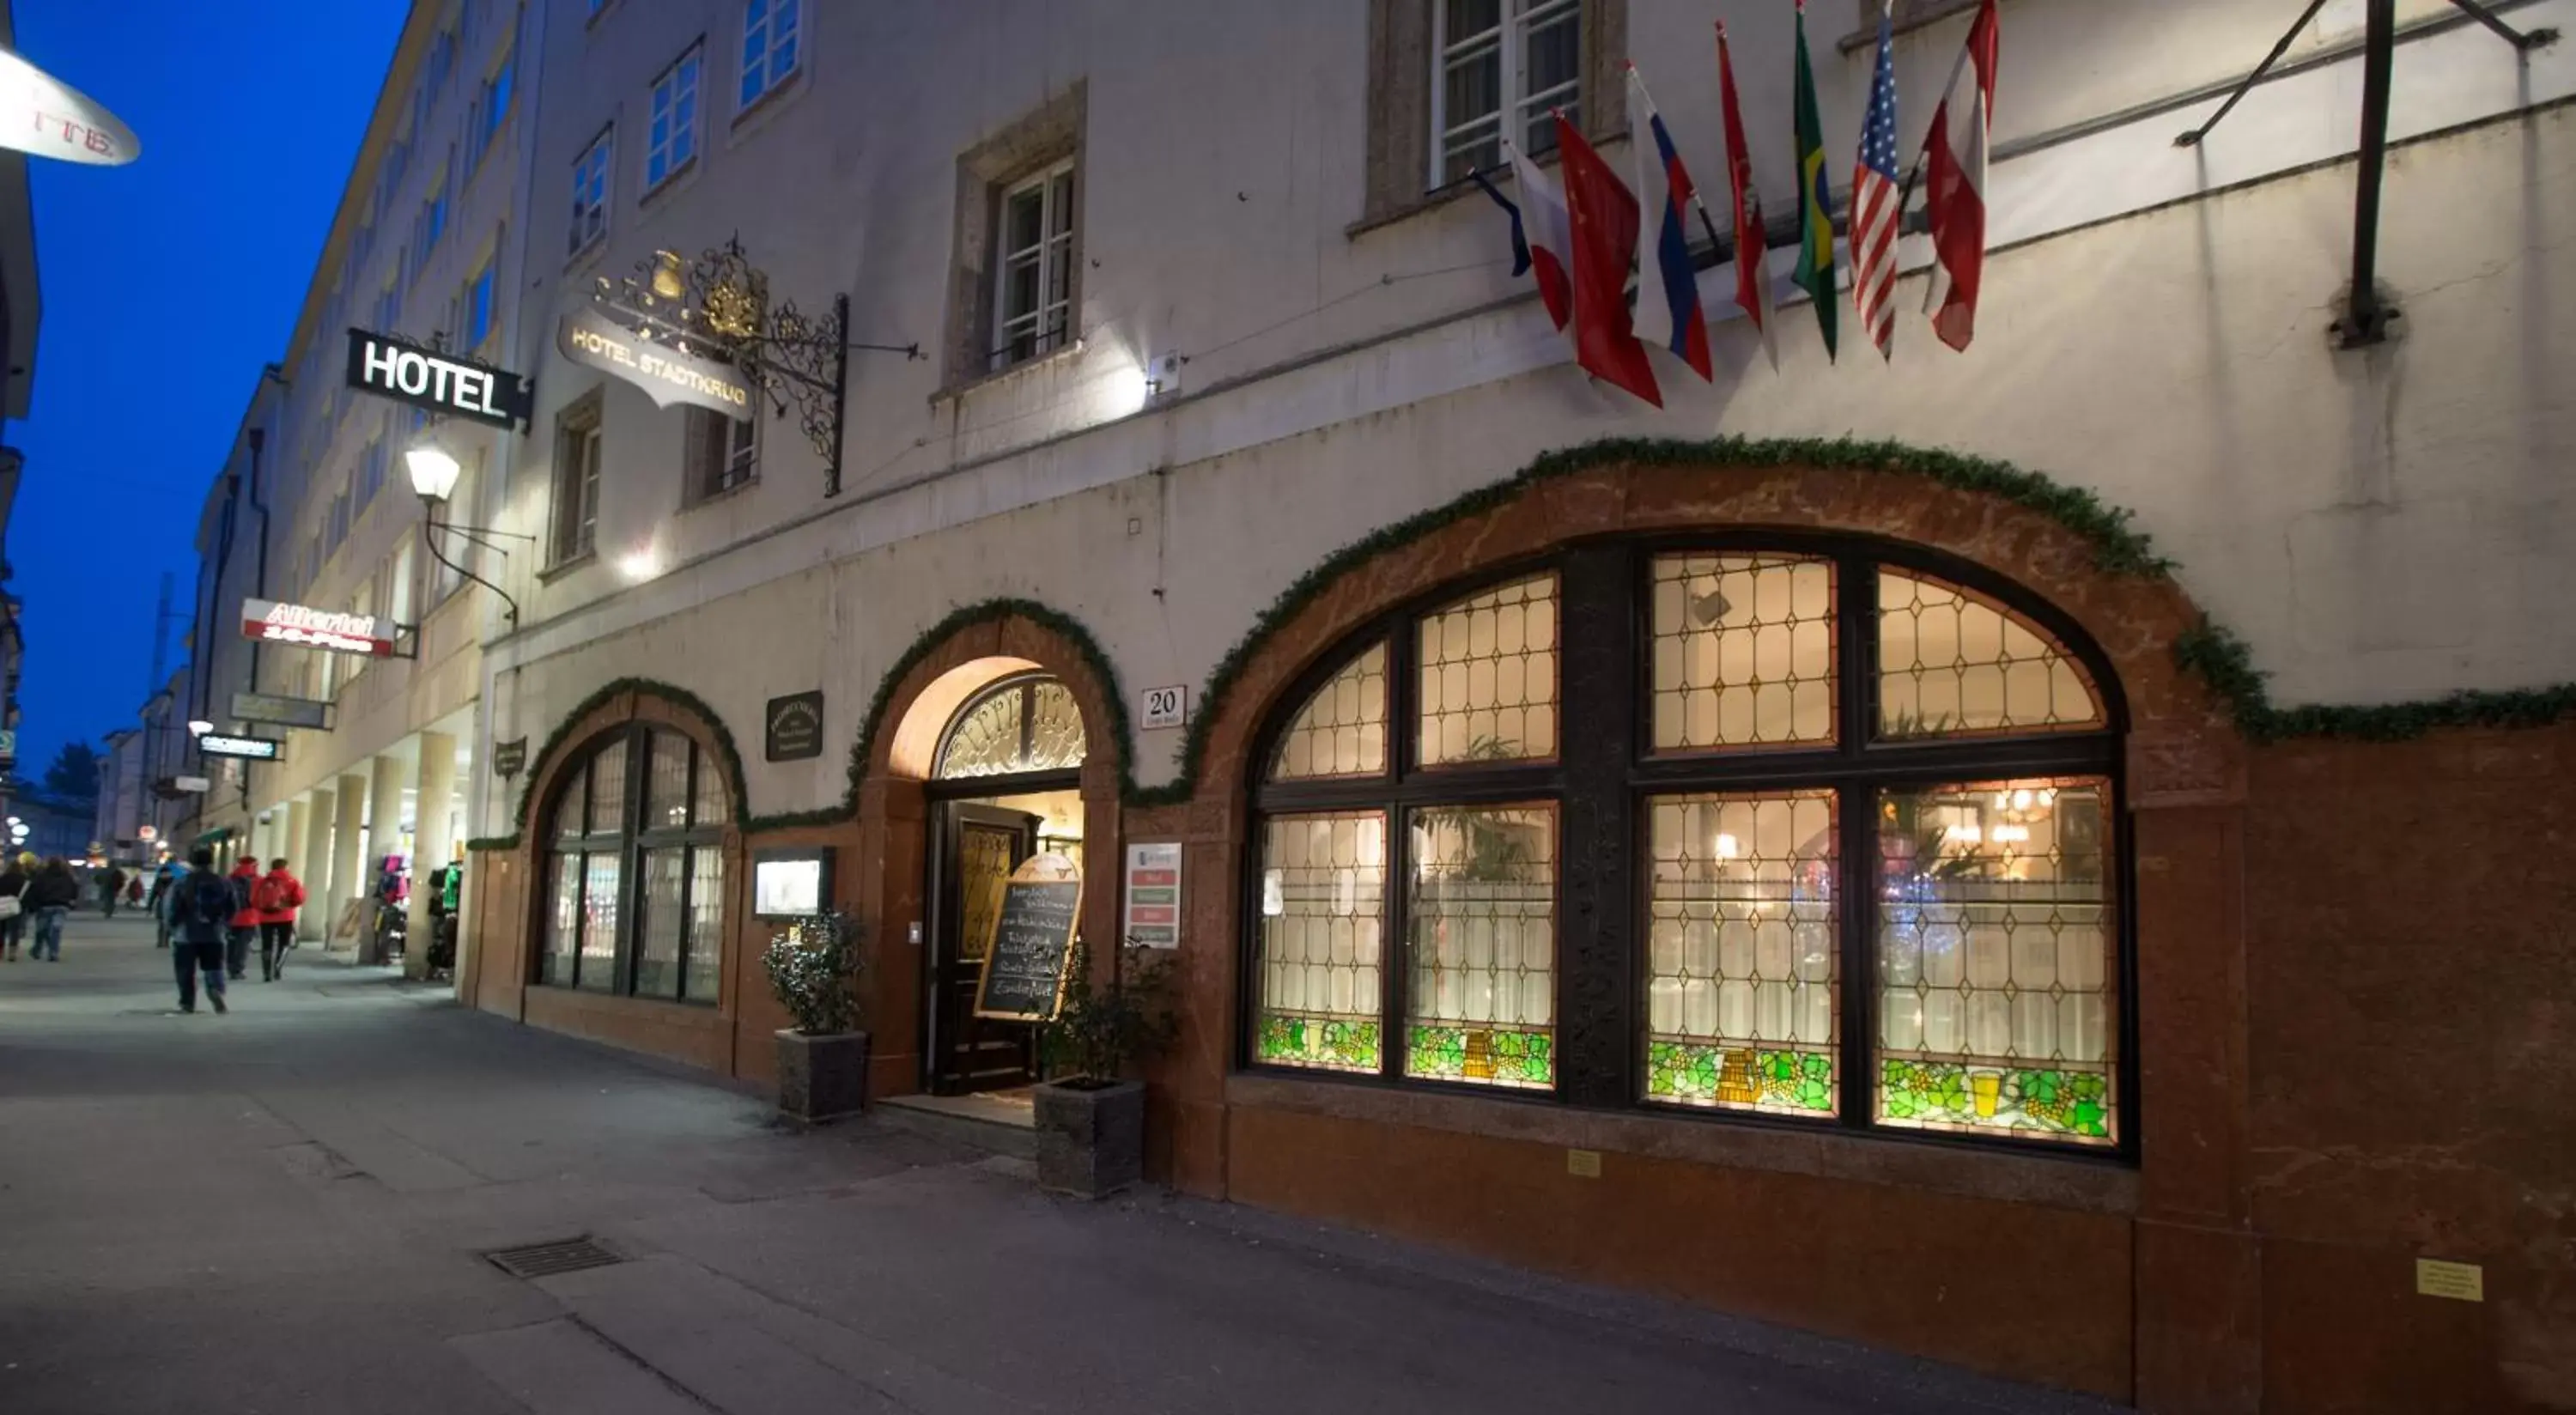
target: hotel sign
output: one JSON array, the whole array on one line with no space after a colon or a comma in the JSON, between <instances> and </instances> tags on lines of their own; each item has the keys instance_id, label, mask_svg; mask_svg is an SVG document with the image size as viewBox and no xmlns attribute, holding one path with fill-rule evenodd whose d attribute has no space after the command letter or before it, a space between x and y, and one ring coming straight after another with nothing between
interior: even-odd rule
<instances>
[{"instance_id":1,"label":"hotel sign","mask_svg":"<svg viewBox=\"0 0 2576 1415\"><path fill-rule=\"evenodd\" d=\"M276 761L282 757L283 743L275 739L207 732L197 738L198 749L205 756L261 761Z\"/></svg>"},{"instance_id":2,"label":"hotel sign","mask_svg":"<svg viewBox=\"0 0 2576 1415\"><path fill-rule=\"evenodd\" d=\"M128 127L104 107L14 53L0 49L0 147L87 165L124 165L140 156L141 142Z\"/></svg>"},{"instance_id":3,"label":"hotel sign","mask_svg":"<svg viewBox=\"0 0 2576 1415\"><path fill-rule=\"evenodd\" d=\"M510 430L533 419L534 393L532 382L520 375L376 333L350 328L346 378L349 387L437 413L457 416Z\"/></svg>"},{"instance_id":4,"label":"hotel sign","mask_svg":"<svg viewBox=\"0 0 2576 1415\"><path fill-rule=\"evenodd\" d=\"M557 344L564 356L575 363L609 373L644 390L659 408L682 404L702 407L736 419L751 418L754 406L751 387L739 370L720 362L692 355L644 338L587 308L563 316Z\"/></svg>"},{"instance_id":5,"label":"hotel sign","mask_svg":"<svg viewBox=\"0 0 2576 1415\"><path fill-rule=\"evenodd\" d=\"M347 613L257 599L245 599L242 612L242 634L247 638L378 657L395 656L397 625L382 616Z\"/></svg>"}]
</instances>

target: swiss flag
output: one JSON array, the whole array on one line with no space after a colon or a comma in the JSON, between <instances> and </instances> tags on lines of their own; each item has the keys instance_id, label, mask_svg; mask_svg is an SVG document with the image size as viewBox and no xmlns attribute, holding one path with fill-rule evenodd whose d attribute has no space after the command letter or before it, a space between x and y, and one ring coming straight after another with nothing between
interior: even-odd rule
<instances>
[{"instance_id":1,"label":"swiss flag","mask_svg":"<svg viewBox=\"0 0 2576 1415\"><path fill-rule=\"evenodd\" d=\"M1571 232L1573 333L1578 363L1591 374L1661 408L1660 392L1642 343L1635 335L1625 289L1640 222L1638 201L1560 111L1556 115L1564 193Z\"/></svg>"}]
</instances>

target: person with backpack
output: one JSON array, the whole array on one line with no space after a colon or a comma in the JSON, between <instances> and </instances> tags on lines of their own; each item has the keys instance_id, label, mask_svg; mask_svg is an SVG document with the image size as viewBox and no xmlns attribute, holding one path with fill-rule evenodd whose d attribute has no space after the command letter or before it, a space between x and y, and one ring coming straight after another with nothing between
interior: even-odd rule
<instances>
[{"instance_id":1,"label":"person with backpack","mask_svg":"<svg viewBox=\"0 0 2576 1415\"><path fill-rule=\"evenodd\" d=\"M195 1013L199 974L207 997L215 1013L227 1013L225 938L237 902L230 882L213 870L213 850L200 846L191 851L189 872L174 885L171 894L176 922L171 946L182 1013Z\"/></svg>"},{"instance_id":2,"label":"person with backpack","mask_svg":"<svg viewBox=\"0 0 2576 1415\"><path fill-rule=\"evenodd\" d=\"M64 918L80 902L82 888L65 857L54 856L36 873L21 898L22 906L36 915L32 960L59 962Z\"/></svg>"},{"instance_id":3,"label":"person with backpack","mask_svg":"<svg viewBox=\"0 0 2576 1415\"><path fill-rule=\"evenodd\" d=\"M37 856L23 852L10 858L6 870L0 872L0 896L10 901L0 916L0 961L17 961L27 918L27 909L24 896L38 863Z\"/></svg>"},{"instance_id":4,"label":"person with backpack","mask_svg":"<svg viewBox=\"0 0 2576 1415\"><path fill-rule=\"evenodd\" d=\"M264 977L271 982L282 976L286 953L294 947L297 910L307 901L305 889L289 869L288 859L279 856L270 862L270 869L253 892L253 902L260 915L261 953Z\"/></svg>"},{"instance_id":5,"label":"person with backpack","mask_svg":"<svg viewBox=\"0 0 2576 1415\"><path fill-rule=\"evenodd\" d=\"M260 915L253 899L261 879L257 858L245 854L226 878L234 893L237 905L228 923L227 950L227 970L231 980L245 979L249 951L260 933ZM274 974L264 963L264 980L273 980Z\"/></svg>"}]
</instances>

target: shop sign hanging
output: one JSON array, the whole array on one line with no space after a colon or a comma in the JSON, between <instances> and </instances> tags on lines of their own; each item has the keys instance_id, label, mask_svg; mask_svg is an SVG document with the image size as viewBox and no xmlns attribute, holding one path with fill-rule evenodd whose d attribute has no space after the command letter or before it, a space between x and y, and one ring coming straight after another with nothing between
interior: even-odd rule
<instances>
[{"instance_id":1,"label":"shop sign hanging","mask_svg":"<svg viewBox=\"0 0 2576 1415\"><path fill-rule=\"evenodd\" d=\"M231 716L242 720L283 726L317 729L326 728L329 704L322 701L236 690L231 699Z\"/></svg>"},{"instance_id":2,"label":"shop sign hanging","mask_svg":"<svg viewBox=\"0 0 2576 1415\"><path fill-rule=\"evenodd\" d=\"M752 389L742 374L731 366L677 350L619 326L591 309L583 308L562 317L557 345L564 356L576 363L611 374L645 391L659 408L682 404L705 408L739 420L753 416Z\"/></svg>"},{"instance_id":3,"label":"shop sign hanging","mask_svg":"<svg viewBox=\"0 0 2576 1415\"><path fill-rule=\"evenodd\" d=\"M533 382L518 374L374 332L350 328L345 381L351 388L436 413L457 416L507 430L532 423L534 408Z\"/></svg>"},{"instance_id":4,"label":"shop sign hanging","mask_svg":"<svg viewBox=\"0 0 2576 1415\"><path fill-rule=\"evenodd\" d=\"M768 762L778 762L816 758L823 754L823 693L818 690L768 700L765 715L765 757Z\"/></svg>"},{"instance_id":5,"label":"shop sign hanging","mask_svg":"<svg viewBox=\"0 0 2576 1415\"><path fill-rule=\"evenodd\" d=\"M378 657L395 656L397 625L385 617L326 610L259 599L245 599L242 612L242 633L247 638Z\"/></svg>"},{"instance_id":6,"label":"shop sign hanging","mask_svg":"<svg viewBox=\"0 0 2576 1415\"><path fill-rule=\"evenodd\" d=\"M196 738L199 750L204 756L262 761L276 761L282 758L283 743L278 740L241 735L208 733Z\"/></svg>"},{"instance_id":7,"label":"shop sign hanging","mask_svg":"<svg viewBox=\"0 0 2576 1415\"><path fill-rule=\"evenodd\" d=\"M104 107L13 53L0 49L0 148L89 165L125 165L140 156L141 142L127 126Z\"/></svg>"},{"instance_id":8,"label":"shop sign hanging","mask_svg":"<svg viewBox=\"0 0 2576 1415\"><path fill-rule=\"evenodd\" d=\"M525 766L527 754L527 739L523 736L516 739L495 742L492 763L495 773L505 779L514 778Z\"/></svg>"}]
</instances>

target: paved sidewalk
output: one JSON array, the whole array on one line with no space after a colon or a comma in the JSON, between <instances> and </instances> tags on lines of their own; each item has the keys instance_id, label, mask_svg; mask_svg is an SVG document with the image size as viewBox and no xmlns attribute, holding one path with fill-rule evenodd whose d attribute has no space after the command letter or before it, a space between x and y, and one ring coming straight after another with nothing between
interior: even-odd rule
<instances>
[{"instance_id":1,"label":"paved sidewalk","mask_svg":"<svg viewBox=\"0 0 2576 1415\"><path fill-rule=\"evenodd\" d=\"M775 1128L759 1100L663 1067L460 1009L438 990L299 951L283 983L234 983L232 1015L177 1015L168 961L143 924L75 916L60 964L0 963L0 1413L330 1412L684 1415L813 1412L1593 1412L2041 1411L2103 1408L1664 1304L1546 1281L1240 1209L1153 1196L1087 1205L1035 1193L1020 1166L865 1121L804 1135ZM532 1282L508 1276L479 1256L491 1248L588 1234L627 1261Z\"/></svg>"}]
</instances>

